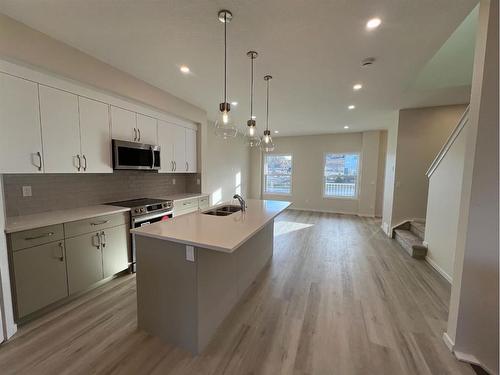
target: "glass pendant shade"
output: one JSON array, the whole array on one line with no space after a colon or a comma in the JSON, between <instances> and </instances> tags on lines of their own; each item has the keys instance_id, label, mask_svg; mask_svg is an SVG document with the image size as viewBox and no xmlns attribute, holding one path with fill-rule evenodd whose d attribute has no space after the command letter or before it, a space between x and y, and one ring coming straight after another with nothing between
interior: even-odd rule
<instances>
[{"instance_id":1,"label":"glass pendant shade","mask_svg":"<svg viewBox=\"0 0 500 375\"><path fill-rule=\"evenodd\" d=\"M232 119L229 112L224 111L219 114L219 118L217 120L215 124L215 133L216 135L225 139L232 138L236 137L238 132L232 121Z\"/></svg>"},{"instance_id":2,"label":"glass pendant shade","mask_svg":"<svg viewBox=\"0 0 500 375\"><path fill-rule=\"evenodd\" d=\"M269 130L265 130L260 145L263 152L271 152L274 150L275 146L271 136Z\"/></svg>"},{"instance_id":3,"label":"glass pendant shade","mask_svg":"<svg viewBox=\"0 0 500 375\"><path fill-rule=\"evenodd\" d=\"M261 143L261 140L259 136L255 135L253 136L251 136L247 137L247 145L250 147L259 147Z\"/></svg>"}]
</instances>

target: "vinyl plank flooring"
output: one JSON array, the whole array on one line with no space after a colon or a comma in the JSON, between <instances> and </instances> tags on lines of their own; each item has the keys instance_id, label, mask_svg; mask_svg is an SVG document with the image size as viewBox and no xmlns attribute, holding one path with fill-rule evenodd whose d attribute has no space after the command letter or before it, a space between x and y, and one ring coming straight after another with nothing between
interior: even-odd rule
<instances>
[{"instance_id":1,"label":"vinyl plank flooring","mask_svg":"<svg viewBox=\"0 0 500 375\"><path fill-rule=\"evenodd\" d=\"M273 258L220 327L204 352L195 357L139 330L137 326L136 287L134 275L122 276L90 292L35 321L22 326L14 338L0 346L0 374L164 374L185 375L282 374L286 375L359 374L447 374L474 375L471 367L456 360L442 342L441 336L446 326L450 288L446 281L424 262L412 258L399 248L397 243L383 234L378 220L353 216L288 210L275 222L275 248Z\"/></svg>"}]
</instances>

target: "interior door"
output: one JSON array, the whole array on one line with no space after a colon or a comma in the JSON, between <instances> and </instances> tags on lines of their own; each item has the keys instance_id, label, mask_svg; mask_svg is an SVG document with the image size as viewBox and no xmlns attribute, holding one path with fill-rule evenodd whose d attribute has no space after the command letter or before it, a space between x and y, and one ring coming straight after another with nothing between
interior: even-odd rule
<instances>
[{"instance_id":1,"label":"interior door","mask_svg":"<svg viewBox=\"0 0 500 375\"><path fill-rule=\"evenodd\" d=\"M186 151L187 171L193 173L197 172L197 132L192 129L186 129Z\"/></svg>"},{"instance_id":2,"label":"interior door","mask_svg":"<svg viewBox=\"0 0 500 375\"><path fill-rule=\"evenodd\" d=\"M81 97L79 97L79 108L80 124L82 159L82 171L90 173L112 173L111 150L110 124L109 119L109 107L107 104Z\"/></svg>"},{"instance_id":3,"label":"interior door","mask_svg":"<svg viewBox=\"0 0 500 375\"><path fill-rule=\"evenodd\" d=\"M174 151L173 147L174 143L174 126L164 121L158 120L158 145L161 147L160 152L161 166L160 173L172 173L174 170Z\"/></svg>"},{"instance_id":4,"label":"interior door","mask_svg":"<svg viewBox=\"0 0 500 375\"><path fill-rule=\"evenodd\" d=\"M42 147L40 121L39 115L38 84L0 72L0 173L38 173L43 171L42 158Z\"/></svg>"},{"instance_id":5,"label":"interior door","mask_svg":"<svg viewBox=\"0 0 500 375\"><path fill-rule=\"evenodd\" d=\"M156 146L158 141L157 138L157 120L154 118L140 114L137 114L137 121L138 137L137 141L141 143L151 144Z\"/></svg>"},{"instance_id":6,"label":"interior door","mask_svg":"<svg viewBox=\"0 0 500 375\"><path fill-rule=\"evenodd\" d=\"M174 171L178 173L183 172L187 172L186 153L186 130L184 127L172 125L173 133L174 167Z\"/></svg>"},{"instance_id":7,"label":"interior door","mask_svg":"<svg viewBox=\"0 0 500 375\"><path fill-rule=\"evenodd\" d=\"M43 140L43 156L46 173L76 173L81 163L81 159L79 162L80 150L80 138L78 104L78 97L73 94L46 86L39 85L40 103L40 110Z\"/></svg>"},{"instance_id":8,"label":"interior door","mask_svg":"<svg viewBox=\"0 0 500 375\"><path fill-rule=\"evenodd\" d=\"M138 137L136 117L136 113L131 111L126 110L115 106L111 106L111 120L112 138L115 139L130 141L137 141Z\"/></svg>"}]
</instances>

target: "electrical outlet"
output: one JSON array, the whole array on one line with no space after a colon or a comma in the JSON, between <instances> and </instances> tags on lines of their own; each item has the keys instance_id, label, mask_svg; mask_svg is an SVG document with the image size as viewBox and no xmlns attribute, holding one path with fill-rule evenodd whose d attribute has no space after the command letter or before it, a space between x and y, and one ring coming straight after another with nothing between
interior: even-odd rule
<instances>
[{"instance_id":1,"label":"electrical outlet","mask_svg":"<svg viewBox=\"0 0 500 375\"><path fill-rule=\"evenodd\" d=\"M31 197L32 195L32 187L30 186L22 186L22 191L23 197Z\"/></svg>"},{"instance_id":2,"label":"electrical outlet","mask_svg":"<svg viewBox=\"0 0 500 375\"><path fill-rule=\"evenodd\" d=\"M172 180L172 184L175 185L176 184L176 180L174 177Z\"/></svg>"},{"instance_id":3,"label":"electrical outlet","mask_svg":"<svg viewBox=\"0 0 500 375\"><path fill-rule=\"evenodd\" d=\"M200 185L201 181L198 177L197 181L197 185Z\"/></svg>"},{"instance_id":4,"label":"electrical outlet","mask_svg":"<svg viewBox=\"0 0 500 375\"><path fill-rule=\"evenodd\" d=\"M189 261L193 262L195 261L194 248L193 246L187 245L186 246L186 260Z\"/></svg>"}]
</instances>

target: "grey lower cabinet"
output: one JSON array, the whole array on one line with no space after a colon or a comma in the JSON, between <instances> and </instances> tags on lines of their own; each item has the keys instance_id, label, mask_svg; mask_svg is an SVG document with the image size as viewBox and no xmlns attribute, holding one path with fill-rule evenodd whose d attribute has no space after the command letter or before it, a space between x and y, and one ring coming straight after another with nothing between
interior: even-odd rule
<instances>
[{"instance_id":1,"label":"grey lower cabinet","mask_svg":"<svg viewBox=\"0 0 500 375\"><path fill-rule=\"evenodd\" d=\"M100 232L81 235L72 238L66 239L66 249L69 293L72 294L87 289L94 284L103 279L102 252L100 242Z\"/></svg>"},{"instance_id":2,"label":"grey lower cabinet","mask_svg":"<svg viewBox=\"0 0 500 375\"><path fill-rule=\"evenodd\" d=\"M9 235L9 264L11 271L11 282L15 303L16 321L24 321L38 315L40 310L64 298L89 289L97 283L129 268L129 256L130 242L128 213L116 214L13 233Z\"/></svg>"},{"instance_id":3,"label":"grey lower cabinet","mask_svg":"<svg viewBox=\"0 0 500 375\"><path fill-rule=\"evenodd\" d=\"M100 237L103 239L102 250L103 275L105 279L127 268L128 266L128 252L122 250L130 247L129 227L124 225L123 225L107 229L103 231L104 235Z\"/></svg>"},{"instance_id":4,"label":"grey lower cabinet","mask_svg":"<svg viewBox=\"0 0 500 375\"><path fill-rule=\"evenodd\" d=\"M25 316L48 305L68 296L64 241L57 241L13 252L14 274L16 282L15 286L17 301L17 311L19 316Z\"/></svg>"}]
</instances>

